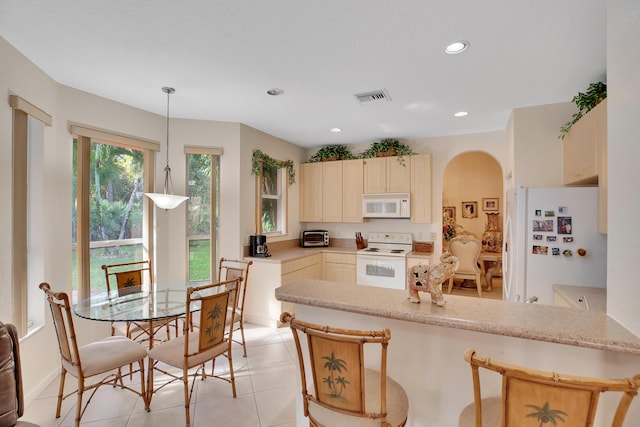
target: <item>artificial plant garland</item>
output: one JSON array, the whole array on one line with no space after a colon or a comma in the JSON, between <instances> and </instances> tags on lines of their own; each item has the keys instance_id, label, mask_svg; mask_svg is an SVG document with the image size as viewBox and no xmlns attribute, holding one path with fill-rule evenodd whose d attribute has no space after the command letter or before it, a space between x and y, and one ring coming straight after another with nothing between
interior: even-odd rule
<instances>
[{"instance_id":1,"label":"artificial plant garland","mask_svg":"<svg viewBox=\"0 0 640 427\"><path fill-rule=\"evenodd\" d=\"M263 163L272 168L287 168L288 172L288 181L289 185L294 184L295 182L295 173L294 164L292 160L283 161L279 161L272 158L258 149L254 149L252 157L252 173L257 176L262 176L263 169L262 167Z\"/></svg>"}]
</instances>

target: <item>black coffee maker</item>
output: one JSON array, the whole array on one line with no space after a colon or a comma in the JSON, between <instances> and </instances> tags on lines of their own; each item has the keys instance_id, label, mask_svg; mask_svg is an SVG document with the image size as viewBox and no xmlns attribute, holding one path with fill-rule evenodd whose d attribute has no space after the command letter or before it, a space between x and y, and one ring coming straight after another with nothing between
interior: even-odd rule
<instances>
[{"instance_id":1,"label":"black coffee maker","mask_svg":"<svg viewBox=\"0 0 640 427\"><path fill-rule=\"evenodd\" d=\"M250 256L255 257L267 257L271 256L268 251L268 247L266 243L266 235L251 235L249 240L249 244Z\"/></svg>"}]
</instances>

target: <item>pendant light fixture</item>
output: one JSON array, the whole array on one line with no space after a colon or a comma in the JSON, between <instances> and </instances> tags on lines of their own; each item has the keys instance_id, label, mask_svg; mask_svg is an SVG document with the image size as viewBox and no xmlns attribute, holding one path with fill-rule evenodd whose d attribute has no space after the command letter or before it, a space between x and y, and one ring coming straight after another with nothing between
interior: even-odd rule
<instances>
[{"instance_id":1,"label":"pendant light fixture","mask_svg":"<svg viewBox=\"0 0 640 427\"><path fill-rule=\"evenodd\" d=\"M169 99L171 94L175 92L175 89L170 87L163 87L162 91L167 94L167 108L166 131L166 139L167 143L166 152L166 165L164 169L165 175L163 193L145 193L154 203L159 208L167 210L176 208L178 206L184 201L188 199L188 197L173 194L173 184L171 178L171 169L169 165Z\"/></svg>"}]
</instances>

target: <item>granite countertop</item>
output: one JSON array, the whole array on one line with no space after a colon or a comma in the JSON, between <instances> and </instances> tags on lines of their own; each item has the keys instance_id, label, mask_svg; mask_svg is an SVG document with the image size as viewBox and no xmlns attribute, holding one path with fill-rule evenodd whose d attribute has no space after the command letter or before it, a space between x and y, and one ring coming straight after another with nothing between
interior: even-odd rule
<instances>
[{"instance_id":1,"label":"granite countertop","mask_svg":"<svg viewBox=\"0 0 640 427\"><path fill-rule=\"evenodd\" d=\"M445 295L446 305L441 308L431 303L429 294L421 294L422 302L417 305L408 301L406 291L364 286L349 285L313 279L300 280L277 288L275 294L277 300L306 305L432 325L521 338L589 348L640 355L640 339L603 312L596 310L589 311L568 307L559 307L547 305L516 303L451 295Z\"/></svg>"},{"instance_id":2,"label":"granite countertop","mask_svg":"<svg viewBox=\"0 0 640 427\"><path fill-rule=\"evenodd\" d=\"M589 310L597 310L602 312L606 312L606 288L601 288L567 285L553 285L554 292L565 300L570 306L584 310L586 310L588 303ZM581 302L579 301L582 296L586 297L587 303Z\"/></svg>"}]
</instances>

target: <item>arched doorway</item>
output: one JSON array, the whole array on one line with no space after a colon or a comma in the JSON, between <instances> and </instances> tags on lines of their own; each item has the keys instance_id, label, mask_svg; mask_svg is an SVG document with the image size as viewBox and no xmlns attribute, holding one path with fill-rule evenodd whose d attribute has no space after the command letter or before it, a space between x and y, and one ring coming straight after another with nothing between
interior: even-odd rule
<instances>
[{"instance_id":1,"label":"arched doorway","mask_svg":"<svg viewBox=\"0 0 640 427\"><path fill-rule=\"evenodd\" d=\"M484 152L476 151L462 153L453 158L446 167L444 172L442 190L443 222L443 249L448 248L448 240L455 235L467 234L483 241L483 251L488 252L501 253L500 242L496 240L496 235L486 232L490 228L502 229L504 207L503 192L503 178L502 169L498 161L492 156ZM494 278L492 292L483 292L483 297L502 299L501 280ZM453 292L461 295L477 296L474 285L468 292L464 288ZM496 266L494 261L482 261L485 271ZM483 285L487 289L486 278L482 277ZM450 232L446 234L447 224Z\"/></svg>"}]
</instances>

